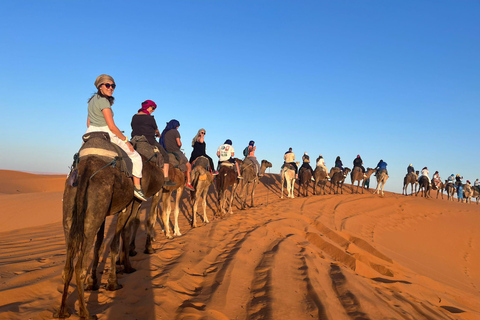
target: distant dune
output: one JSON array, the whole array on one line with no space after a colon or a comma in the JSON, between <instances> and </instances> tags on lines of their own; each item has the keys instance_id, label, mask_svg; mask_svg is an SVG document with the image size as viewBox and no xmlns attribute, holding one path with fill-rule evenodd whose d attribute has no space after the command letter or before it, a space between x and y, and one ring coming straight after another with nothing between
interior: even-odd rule
<instances>
[{"instance_id":1,"label":"distant dune","mask_svg":"<svg viewBox=\"0 0 480 320\"><path fill-rule=\"evenodd\" d=\"M170 240L165 239L159 222L156 228L155 254L144 255L145 231L143 223L137 238L137 255L131 259L136 272L132 274L118 274L123 289L113 292L106 291L105 286L110 268L109 246L114 218L107 218L107 244L102 252L100 268L104 270L100 291L86 293L88 309L100 319L416 319L480 319L480 205L406 196L388 192L382 197L369 193L352 195L350 185L345 185L344 195L320 195L281 200L279 175L267 174L257 188L255 207L243 211L234 206L234 214L194 229L190 229L191 203L185 195L181 204L180 226L183 236ZM65 245L62 224L62 196L65 176L36 175L0 169L0 319L50 319L60 303L62 287L61 277L65 259ZM73 280L68 301L72 319L78 319L78 299ZM213 218L214 192L212 185L209 198L209 218ZM149 200L142 210L142 221L149 206Z\"/></svg>"}]
</instances>

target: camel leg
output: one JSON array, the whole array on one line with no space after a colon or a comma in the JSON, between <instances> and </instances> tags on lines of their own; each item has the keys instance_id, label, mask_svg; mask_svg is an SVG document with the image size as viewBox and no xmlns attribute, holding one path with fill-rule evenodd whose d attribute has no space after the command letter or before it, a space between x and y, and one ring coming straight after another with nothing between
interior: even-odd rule
<instances>
[{"instance_id":1,"label":"camel leg","mask_svg":"<svg viewBox=\"0 0 480 320\"><path fill-rule=\"evenodd\" d=\"M54 313L54 318L68 318L70 315L66 307L66 300L68 295L68 291L71 280L73 276L74 268L75 249L71 246L67 246L67 255L65 265L62 276L64 284L61 303L60 307L58 311Z\"/></svg>"},{"instance_id":2,"label":"camel leg","mask_svg":"<svg viewBox=\"0 0 480 320\"><path fill-rule=\"evenodd\" d=\"M174 236L180 236L182 235L180 231L178 223L179 211L179 205L181 196L183 192L183 187L177 188L175 205L174 216Z\"/></svg>"},{"instance_id":3,"label":"camel leg","mask_svg":"<svg viewBox=\"0 0 480 320\"><path fill-rule=\"evenodd\" d=\"M209 223L210 221L208 219L207 212L206 214L207 202L208 188L207 186L203 192L202 203L203 211L203 215L204 223Z\"/></svg>"},{"instance_id":4,"label":"camel leg","mask_svg":"<svg viewBox=\"0 0 480 320\"><path fill-rule=\"evenodd\" d=\"M231 214L233 214L232 206L233 204L235 193L236 189L238 185L236 182L232 187L231 195L229 203L229 208L228 212Z\"/></svg>"},{"instance_id":5,"label":"camel leg","mask_svg":"<svg viewBox=\"0 0 480 320\"><path fill-rule=\"evenodd\" d=\"M87 285L86 290L95 290L93 291L99 290L98 276L97 273L98 264L100 256L100 250L104 240L105 220L97 233L94 249L94 255L92 263L91 277L90 278Z\"/></svg>"},{"instance_id":6,"label":"camel leg","mask_svg":"<svg viewBox=\"0 0 480 320\"><path fill-rule=\"evenodd\" d=\"M195 190L195 196L192 213L192 226L193 228L197 228L196 217L197 210L198 204L199 199L200 195L198 191L199 190ZM198 184L197 187L198 189Z\"/></svg>"},{"instance_id":7,"label":"camel leg","mask_svg":"<svg viewBox=\"0 0 480 320\"><path fill-rule=\"evenodd\" d=\"M254 197L256 185L259 182L256 180L255 179L252 186L251 199L251 207L254 207Z\"/></svg>"},{"instance_id":8,"label":"camel leg","mask_svg":"<svg viewBox=\"0 0 480 320\"><path fill-rule=\"evenodd\" d=\"M160 191L159 191L152 197L152 201L150 211L147 218L146 225L147 232L147 236L144 253L149 254L151 254L155 252L155 251L152 246L152 242L154 241L155 236L155 232L154 230L158 213L158 205L162 195Z\"/></svg>"},{"instance_id":9,"label":"camel leg","mask_svg":"<svg viewBox=\"0 0 480 320\"><path fill-rule=\"evenodd\" d=\"M243 210L246 208L246 204L248 195L249 187L249 183L245 181L245 178L244 178L241 183L242 183L241 191L242 189L241 198L241 202L242 200L241 206L241 210Z\"/></svg>"},{"instance_id":10,"label":"camel leg","mask_svg":"<svg viewBox=\"0 0 480 320\"><path fill-rule=\"evenodd\" d=\"M284 193L283 191L284 187L284 183L285 177L284 172L282 169L281 182L281 199L285 198L284 197Z\"/></svg>"},{"instance_id":11,"label":"camel leg","mask_svg":"<svg viewBox=\"0 0 480 320\"><path fill-rule=\"evenodd\" d=\"M166 238L169 239L173 239L173 237L171 234L170 227L170 223L171 203L170 198L172 193L168 191L164 193L162 202L163 202L162 218L164 225Z\"/></svg>"},{"instance_id":12,"label":"camel leg","mask_svg":"<svg viewBox=\"0 0 480 320\"><path fill-rule=\"evenodd\" d=\"M117 218L117 221L115 229L115 233L110 246L110 250L111 268L108 280L107 290L114 291L122 288L122 286L118 284L116 266L116 262L119 252L120 236L123 230L127 224L128 219L130 218L130 214L132 209L132 203L124 211L120 212Z\"/></svg>"},{"instance_id":13,"label":"camel leg","mask_svg":"<svg viewBox=\"0 0 480 320\"><path fill-rule=\"evenodd\" d=\"M131 230L131 239L129 247L129 253L127 253L131 256L135 256L137 253L135 249L136 249L135 240L136 242L136 236L140 223L140 210L142 203L142 202L136 199L134 199L133 212L132 210L133 218Z\"/></svg>"},{"instance_id":14,"label":"camel leg","mask_svg":"<svg viewBox=\"0 0 480 320\"><path fill-rule=\"evenodd\" d=\"M291 181L291 198L295 198L294 195L294 188L296 179L294 177Z\"/></svg>"}]
</instances>

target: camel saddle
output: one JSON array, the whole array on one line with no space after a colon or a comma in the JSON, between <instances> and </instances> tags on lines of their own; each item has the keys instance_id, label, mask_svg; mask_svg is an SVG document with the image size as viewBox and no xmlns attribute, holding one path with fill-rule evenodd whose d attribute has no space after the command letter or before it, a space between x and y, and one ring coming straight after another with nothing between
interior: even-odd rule
<instances>
[{"instance_id":1,"label":"camel saddle","mask_svg":"<svg viewBox=\"0 0 480 320\"><path fill-rule=\"evenodd\" d=\"M117 167L129 177L133 176L132 175L133 163L127 154L119 147L111 142L109 134L105 132L93 132L82 135L82 138L84 142L78 153L80 161L83 157L92 156L96 156L102 158L106 161L111 163L112 166Z\"/></svg>"},{"instance_id":2,"label":"camel saddle","mask_svg":"<svg viewBox=\"0 0 480 320\"><path fill-rule=\"evenodd\" d=\"M233 167L234 165L234 164L228 161L222 161L224 162L220 162L220 167L223 166L229 167Z\"/></svg>"},{"instance_id":3,"label":"camel saddle","mask_svg":"<svg viewBox=\"0 0 480 320\"><path fill-rule=\"evenodd\" d=\"M167 151L169 158L169 165L179 169L180 171L185 172L187 171L187 168L185 163L181 163L180 158L178 155L172 152L169 152Z\"/></svg>"},{"instance_id":4,"label":"camel saddle","mask_svg":"<svg viewBox=\"0 0 480 320\"><path fill-rule=\"evenodd\" d=\"M141 135L142 136L137 136L133 137L130 141L131 141L132 145L137 152L147 159L146 162L152 162L158 166L158 167L163 168L164 160L162 155L157 147L150 144L145 136Z\"/></svg>"},{"instance_id":5,"label":"camel saddle","mask_svg":"<svg viewBox=\"0 0 480 320\"><path fill-rule=\"evenodd\" d=\"M192 165L192 169L197 166L204 168L206 170L212 169L213 168L209 168L209 160L204 156L199 156L193 161Z\"/></svg>"}]
</instances>

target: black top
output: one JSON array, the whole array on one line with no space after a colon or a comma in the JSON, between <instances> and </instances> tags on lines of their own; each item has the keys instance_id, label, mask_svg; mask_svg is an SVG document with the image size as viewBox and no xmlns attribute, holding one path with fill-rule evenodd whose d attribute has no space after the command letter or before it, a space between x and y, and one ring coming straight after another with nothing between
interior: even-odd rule
<instances>
[{"instance_id":1,"label":"black top","mask_svg":"<svg viewBox=\"0 0 480 320\"><path fill-rule=\"evenodd\" d=\"M200 156L202 156L206 155L206 144L205 142L201 143L197 141L194 144L190 159L189 163L190 162L191 163L197 158Z\"/></svg>"},{"instance_id":2,"label":"black top","mask_svg":"<svg viewBox=\"0 0 480 320\"><path fill-rule=\"evenodd\" d=\"M131 124L132 130L131 137L144 135L147 139L150 144L154 145L156 141L155 136L155 132L158 128L155 120L152 115L142 114L135 114L132 118Z\"/></svg>"},{"instance_id":3,"label":"black top","mask_svg":"<svg viewBox=\"0 0 480 320\"><path fill-rule=\"evenodd\" d=\"M353 164L354 167L361 167L363 163L362 159L359 157L358 157L354 159Z\"/></svg>"}]
</instances>

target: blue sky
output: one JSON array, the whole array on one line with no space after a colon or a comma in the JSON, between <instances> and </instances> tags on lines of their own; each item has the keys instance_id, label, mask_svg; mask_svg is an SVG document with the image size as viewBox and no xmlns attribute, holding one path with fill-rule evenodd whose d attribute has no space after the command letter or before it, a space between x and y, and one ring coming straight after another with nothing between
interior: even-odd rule
<instances>
[{"instance_id":1,"label":"blue sky","mask_svg":"<svg viewBox=\"0 0 480 320\"><path fill-rule=\"evenodd\" d=\"M387 162L390 175L386 190L400 192L407 165L412 162L418 170L427 165L431 174L437 169L445 180L450 173L459 174L472 181L480 177L478 162L480 155L476 134L480 117L480 2L474 1L143 1L18 1L0 1L0 90L1 138L0 169L36 172L66 173L86 129L87 100L95 91L94 80L101 73L111 74L116 82L114 112L117 126L129 134L131 118L145 99L154 100L158 106L155 116L160 129L171 119L179 120L185 154L190 155L192 138L200 127L206 129L207 153L215 158L216 149L227 139L232 139L238 155L251 139L256 141L258 159L266 159L273 163L272 173L278 173L286 150L292 146L299 160L304 151L314 158L323 153L329 168L338 154L349 168L357 153L362 156L365 166L375 166L381 158Z\"/></svg>"}]
</instances>

